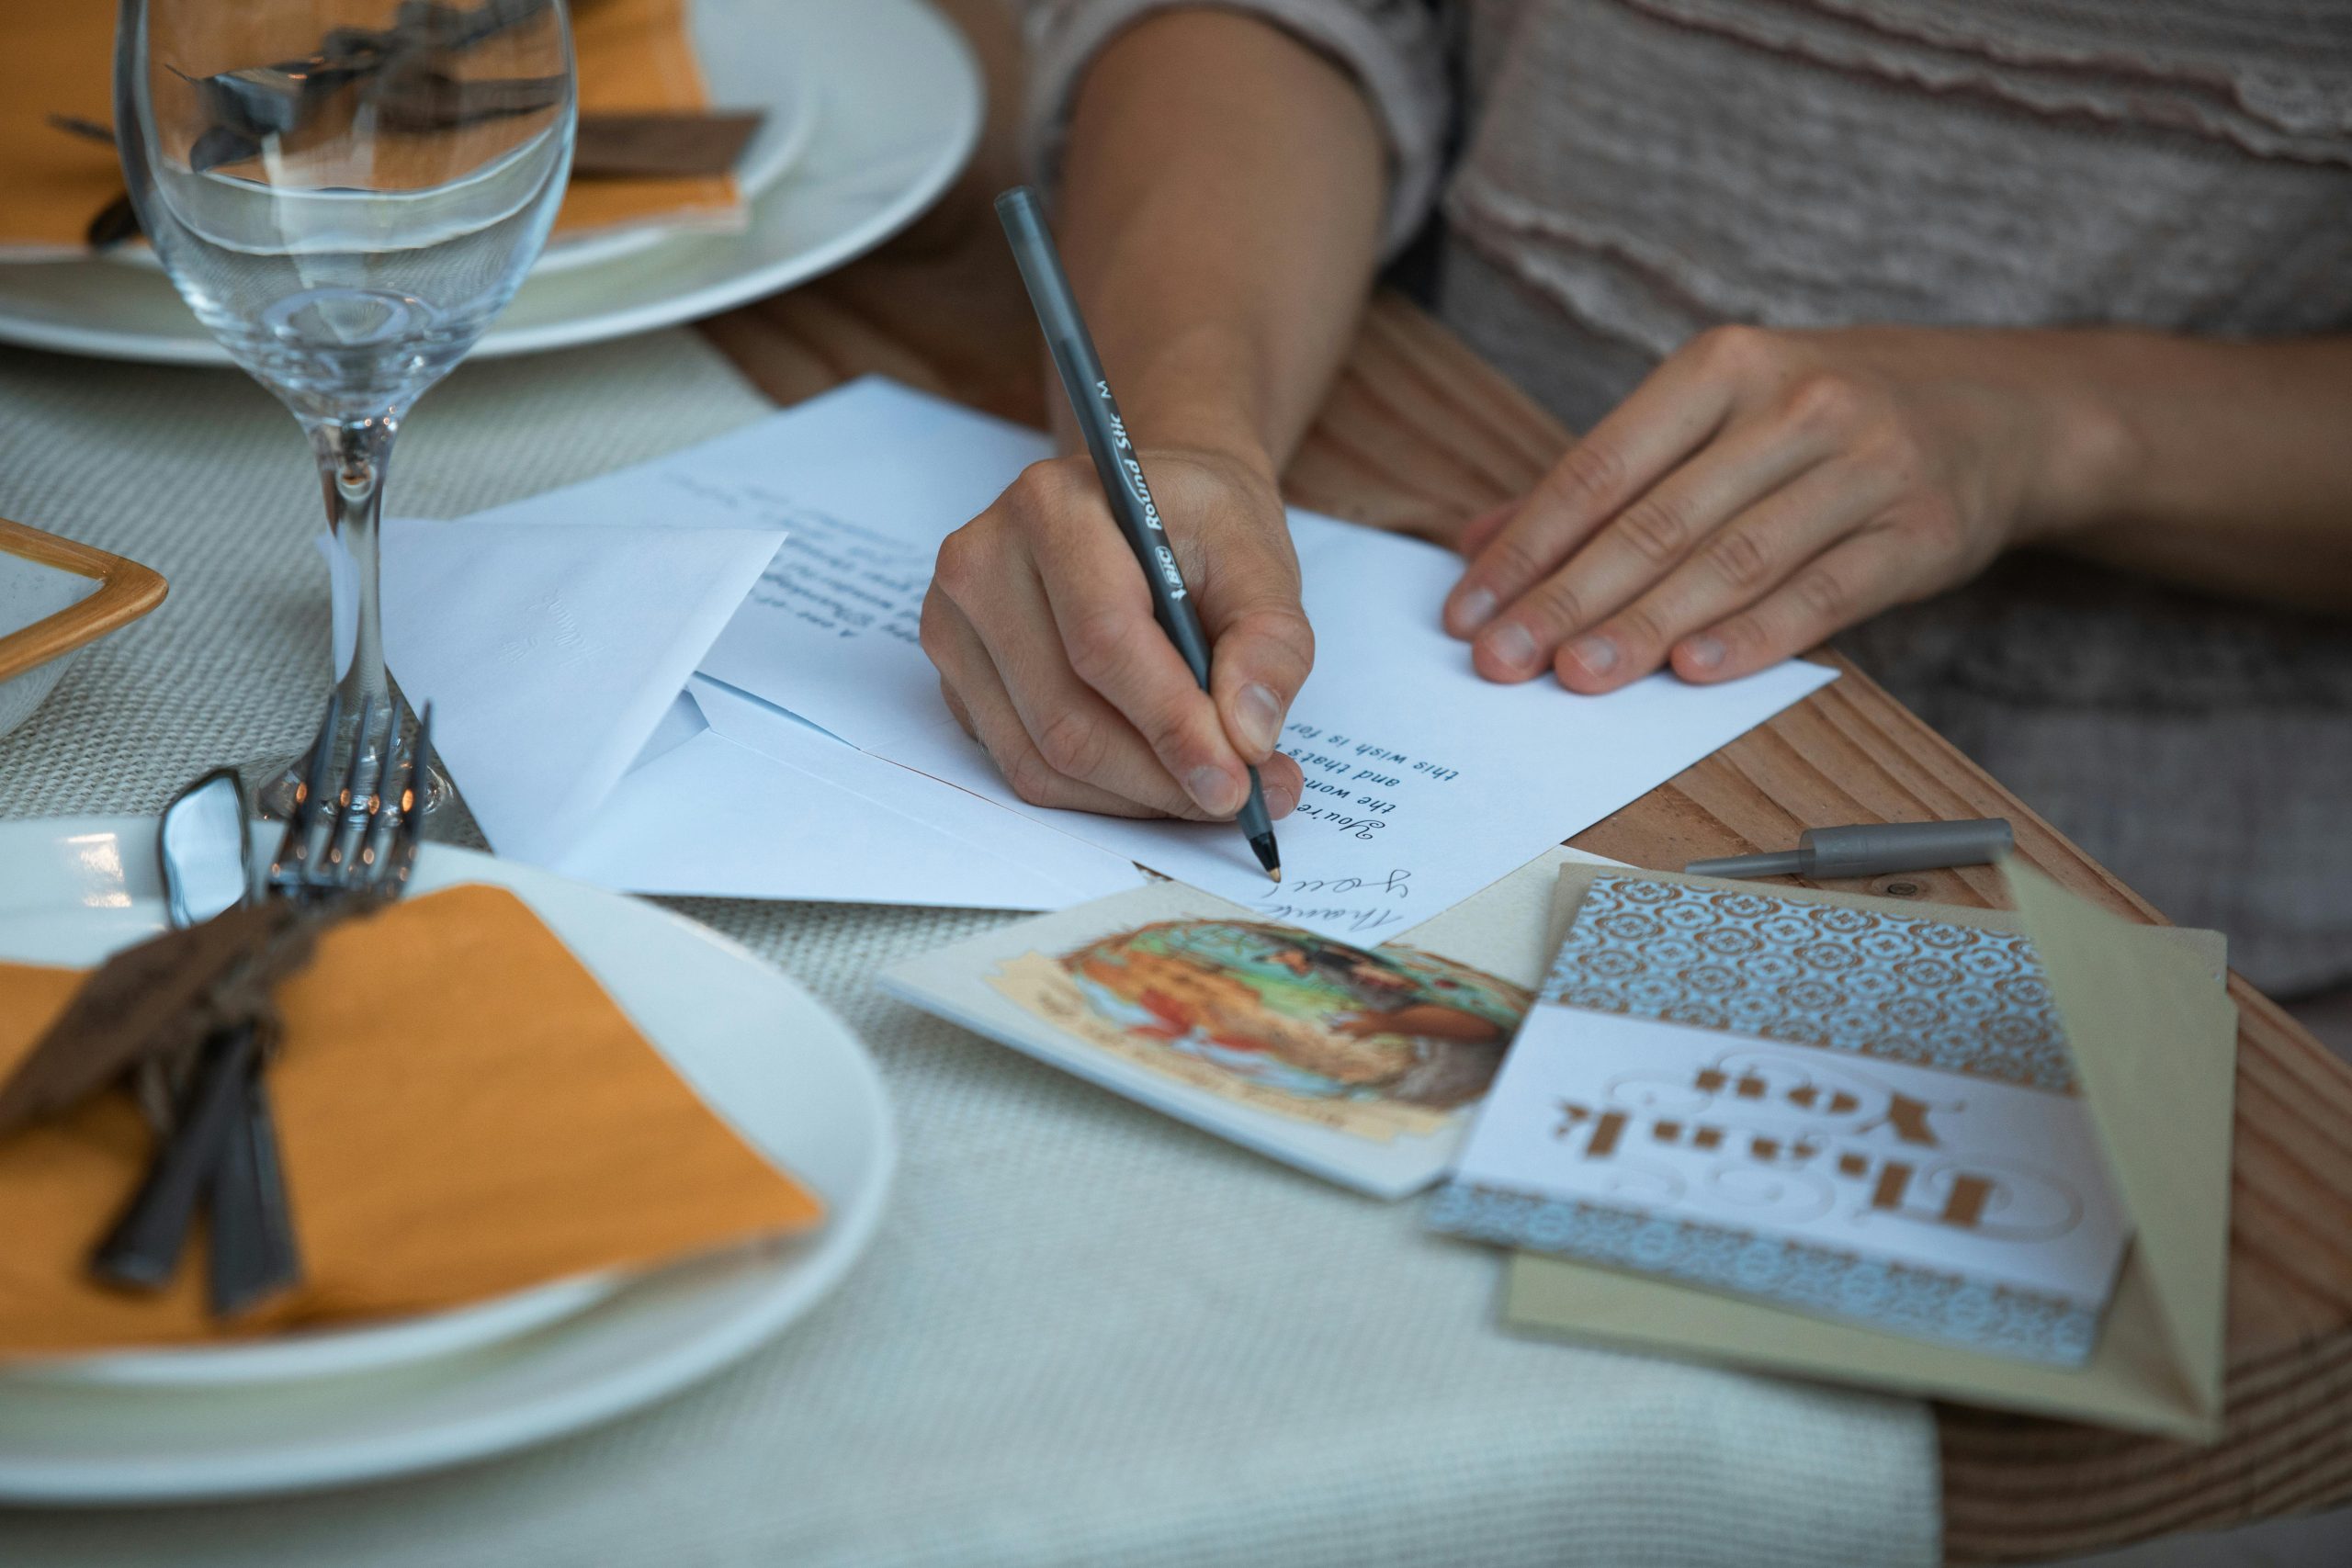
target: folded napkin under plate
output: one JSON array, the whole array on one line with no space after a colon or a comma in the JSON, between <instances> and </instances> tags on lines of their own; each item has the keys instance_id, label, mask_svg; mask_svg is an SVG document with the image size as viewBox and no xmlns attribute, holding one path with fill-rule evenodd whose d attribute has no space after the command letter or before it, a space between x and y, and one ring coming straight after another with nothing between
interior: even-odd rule
<instances>
[{"instance_id":1,"label":"folded napkin under plate","mask_svg":"<svg viewBox=\"0 0 2352 1568\"><path fill-rule=\"evenodd\" d=\"M190 1268L157 1297L124 1296L89 1281L83 1269L90 1243L138 1179L152 1136L127 1095L110 1095L0 1144L0 1359L212 1341L448 1309L577 1275L648 1267L760 1237L802 1233L821 1221L820 1201L759 1155L678 1076L560 941L509 891L481 886L449 888L328 932L312 967L280 988L287 1045L271 1071L292 1201L309 1275L303 1288L258 1318L217 1325L203 1310L200 1269ZM0 1074L11 1067L65 1003L81 977L72 970L0 964Z\"/></svg>"},{"instance_id":2,"label":"folded napkin under plate","mask_svg":"<svg viewBox=\"0 0 2352 1568\"><path fill-rule=\"evenodd\" d=\"M112 148L55 130L48 118L58 114L102 124L110 121L115 7L82 0L76 4L19 8L8 18L6 47L0 50L0 258L48 259L83 253L85 230L102 206L121 193L122 175ZM686 0L589 0L572 8L579 107L583 114L700 113L710 104L689 28ZM647 224L728 227L741 221L745 205L731 175L605 178L573 182L555 225L559 236L605 231Z\"/></svg>"}]
</instances>

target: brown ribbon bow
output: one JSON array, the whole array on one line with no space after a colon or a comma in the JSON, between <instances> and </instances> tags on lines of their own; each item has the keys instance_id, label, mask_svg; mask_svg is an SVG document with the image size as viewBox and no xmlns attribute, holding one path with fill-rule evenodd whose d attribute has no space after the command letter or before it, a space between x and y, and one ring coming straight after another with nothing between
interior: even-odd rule
<instances>
[{"instance_id":1,"label":"brown ribbon bow","mask_svg":"<svg viewBox=\"0 0 2352 1568\"><path fill-rule=\"evenodd\" d=\"M169 931L117 953L93 973L0 1090L0 1138L33 1120L61 1116L149 1062L184 1066L206 1039L227 1029L254 1025L266 1041L277 1032L271 989L308 962L321 930L339 919L375 908L375 901L354 897L325 908L303 908L277 899L241 907L200 924Z\"/></svg>"}]
</instances>

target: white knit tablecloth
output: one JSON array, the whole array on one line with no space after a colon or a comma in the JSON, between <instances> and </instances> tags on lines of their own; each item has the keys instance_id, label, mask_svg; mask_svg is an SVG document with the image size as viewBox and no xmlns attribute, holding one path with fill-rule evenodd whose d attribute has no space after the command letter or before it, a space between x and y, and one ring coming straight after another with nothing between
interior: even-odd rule
<instances>
[{"instance_id":1,"label":"white knit tablecloth","mask_svg":"<svg viewBox=\"0 0 2352 1568\"><path fill-rule=\"evenodd\" d=\"M538 1450L445 1474L296 1499L137 1512L0 1512L0 1564L688 1568L705 1564L1587 1564L1891 1565L1935 1561L1938 1482L1932 1419L1919 1404L1502 1335L1495 1328L1495 1255L1419 1230L1418 1205L1359 1199L1149 1112L877 995L869 981L879 965L1009 918L984 913L687 899L676 904L793 974L860 1032L889 1083L906 1149L893 1209L871 1251L835 1295L766 1350L663 1407ZM0 352L0 513L130 555L170 578L170 600L145 622L97 648L28 726L0 741L0 817L150 811L201 769L303 745L322 688L327 629L317 486L292 419L243 377ZM422 402L393 462L393 511L451 516L664 452L757 417L766 406L698 337L675 332L597 349L468 367Z\"/></svg>"}]
</instances>

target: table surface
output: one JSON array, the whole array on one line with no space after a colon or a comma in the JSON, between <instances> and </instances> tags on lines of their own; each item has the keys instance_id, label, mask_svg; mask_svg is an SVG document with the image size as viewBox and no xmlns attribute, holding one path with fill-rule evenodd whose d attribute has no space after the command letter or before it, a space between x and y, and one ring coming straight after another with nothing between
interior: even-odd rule
<instances>
[{"instance_id":1,"label":"table surface","mask_svg":"<svg viewBox=\"0 0 2352 1568\"><path fill-rule=\"evenodd\" d=\"M2036 1560L2336 1504L2352 1497L2352 1071L2234 972L2229 988L2240 1010L2225 1437L2207 1448L1951 1405L1939 1406L1946 1553L1951 1562ZM703 330L769 397L790 404L860 374L881 373L1011 419L1044 423L1044 367L1019 285L988 211L987 197L1018 177L1009 135L1019 42L992 0L948 0L992 79L991 123L973 168L939 208L889 246L832 277L709 321ZM1844 660L1842 679L1570 840L1577 847L1649 868L1677 869L1690 859L1787 846L1804 828L1849 822L2007 817L2024 859L2070 890L2126 916L2154 922L2164 917ZM1367 310L1345 369L1284 481L1294 502L1351 520L1444 540L1470 516L1525 491L1567 445L1570 432L1405 299L1384 294ZM2001 901L1997 874L1976 867L1823 885L1978 907Z\"/></svg>"}]
</instances>

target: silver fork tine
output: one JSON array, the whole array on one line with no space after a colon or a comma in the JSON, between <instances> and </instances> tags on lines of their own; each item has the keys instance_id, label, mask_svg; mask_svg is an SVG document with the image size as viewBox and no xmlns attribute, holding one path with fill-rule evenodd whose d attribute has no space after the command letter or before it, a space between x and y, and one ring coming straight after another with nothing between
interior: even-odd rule
<instances>
[{"instance_id":1,"label":"silver fork tine","mask_svg":"<svg viewBox=\"0 0 2352 1568\"><path fill-rule=\"evenodd\" d=\"M398 709L395 704L388 728L383 767L379 773L373 809L368 819L356 886L372 891L394 877L395 870L390 863L400 827L409 816L408 803L416 774L416 739L413 738L403 757L398 746Z\"/></svg>"},{"instance_id":2,"label":"silver fork tine","mask_svg":"<svg viewBox=\"0 0 2352 1568\"><path fill-rule=\"evenodd\" d=\"M318 804L325 791L332 767L333 741L340 721L340 694L330 692L324 714L305 764L305 773L270 870L269 880L272 887L284 888L306 883L314 848L312 841L319 818Z\"/></svg>"},{"instance_id":3,"label":"silver fork tine","mask_svg":"<svg viewBox=\"0 0 2352 1568\"><path fill-rule=\"evenodd\" d=\"M374 887L381 878L383 859L398 816L401 711L399 699L388 695L385 701L385 724L377 754L379 759L355 863L347 869L348 884L364 889Z\"/></svg>"},{"instance_id":4,"label":"silver fork tine","mask_svg":"<svg viewBox=\"0 0 2352 1568\"><path fill-rule=\"evenodd\" d=\"M434 756L432 742L433 705L428 702L420 718L412 742L407 773L398 800L400 815L396 829L397 837L383 874L391 881L395 897L403 889L419 851L424 818L424 793L428 784Z\"/></svg>"},{"instance_id":5,"label":"silver fork tine","mask_svg":"<svg viewBox=\"0 0 2352 1568\"><path fill-rule=\"evenodd\" d=\"M369 732L375 716L377 699L372 696L364 699L356 728L353 756L341 791L332 807L330 847L319 867L317 884L328 887L348 886L371 805L363 805L362 786L375 783L367 777Z\"/></svg>"}]
</instances>

